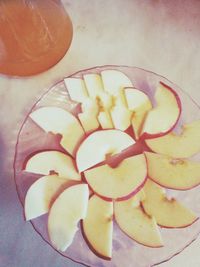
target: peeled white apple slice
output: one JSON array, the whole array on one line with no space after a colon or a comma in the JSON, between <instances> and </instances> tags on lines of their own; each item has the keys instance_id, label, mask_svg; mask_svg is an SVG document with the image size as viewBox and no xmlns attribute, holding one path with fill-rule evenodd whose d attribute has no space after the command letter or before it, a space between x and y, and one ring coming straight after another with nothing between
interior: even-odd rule
<instances>
[{"instance_id":1,"label":"peeled white apple slice","mask_svg":"<svg viewBox=\"0 0 200 267\"><path fill-rule=\"evenodd\" d=\"M197 220L197 216L191 211L180 203L175 199L173 198L169 199L166 195L165 190L150 180L148 178L148 180L144 187L145 197L145 198L142 202L144 208L146 212L150 215L155 217L156 221L160 226L170 228L180 228L185 227L190 225L195 221Z\"/></svg>"},{"instance_id":2,"label":"peeled white apple slice","mask_svg":"<svg viewBox=\"0 0 200 267\"><path fill-rule=\"evenodd\" d=\"M110 112L113 123L115 129L118 129L124 131L129 128L129 127L131 124L131 111L127 108L123 106L114 106L111 110Z\"/></svg>"},{"instance_id":3,"label":"peeled white apple slice","mask_svg":"<svg viewBox=\"0 0 200 267\"><path fill-rule=\"evenodd\" d=\"M94 192L100 196L106 199L125 199L138 192L141 188L145 182L147 176L147 172L146 161L144 155L140 154L129 158L124 159L117 167L113 168L106 164L86 171L84 173L86 180Z\"/></svg>"},{"instance_id":4,"label":"peeled white apple slice","mask_svg":"<svg viewBox=\"0 0 200 267\"><path fill-rule=\"evenodd\" d=\"M98 120L103 130L104 129L110 129L114 128L114 126L109 112L105 110L104 111L100 111L98 116Z\"/></svg>"},{"instance_id":5,"label":"peeled white apple slice","mask_svg":"<svg viewBox=\"0 0 200 267\"><path fill-rule=\"evenodd\" d=\"M79 172L81 172L105 160L107 154L108 155L114 155L129 147L135 143L135 141L127 134L119 130L102 130L94 132L90 135L84 140L80 146L77 151L76 158L76 162Z\"/></svg>"},{"instance_id":6,"label":"peeled white apple slice","mask_svg":"<svg viewBox=\"0 0 200 267\"><path fill-rule=\"evenodd\" d=\"M97 98L97 99L99 103L99 107L101 108L102 107L106 110L108 110L112 107L113 103L113 97L106 92L103 91Z\"/></svg>"},{"instance_id":7,"label":"peeled white apple slice","mask_svg":"<svg viewBox=\"0 0 200 267\"><path fill-rule=\"evenodd\" d=\"M52 206L49 213L48 224L48 231L51 242L55 248L61 251L65 251L71 244L76 233L78 229L77 225L80 220L85 218L87 213L88 200L89 194L88 186L85 184L77 184L79 185L74 185L70 187L63 191L55 201Z\"/></svg>"},{"instance_id":8,"label":"peeled white apple slice","mask_svg":"<svg viewBox=\"0 0 200 267\"><path fill-rule=\"evenodd\" d=\"M99 128L99 123L96 117L91 113L85 113L87 112L78 114L78 117L81 123L83 128L86 133L89 133Z\"/></svg>"},{"instance_id":9,"label":"peeled white apple slice","mask_svg":"<svg viewBox=\"0 0 200 267\"><path fill-rule=\"evenodd\" d=\"M129 110L133 112L131 122L132 120L132 125L134 132L136 138L138 139L140 134L141 129L146 116L148 112L152 109L152 105L151 102L146 94L140 90L133 88L125 88L125 94Z\"/></svg>"},{"instance_id":10,"label":"peeled white apple slice","mask_svg":"<svg viewBox=\"0 0 200 267\"><path fill-rule=\"evenodd\" d=\"M176 124L180 116L181 110L181 103L179 98L175 91L174 91L168 86L160 82L155 94L156 105L153 109L149 111L145 119L142 129L141 134L142 138L152 138L156 137L161 136L169 132Z\"/></svg>"},{"instance_id":11,"label":"peeled white apple slice","mask_svg":"<svg viewBox=\"0 0 200 267\"><path fill-rule=\"evenodd\" d=\"M69 179L81 181L81 177L80 175L77 171L74 165L73 161L71 157L61 152L57 151L44 151L36 154L29 158L25 166L25 171L34 173L48 175L51 171L55 171L60 177L65 177Z\"/></svg>"},{"instance_id":12,"label":"peeled white apple slice","mask_svg":"<svg viewBox=\"0 0 200 267\"><path fill-rule=\"evenodd\" d=\"M43 107L38 109L34 111L30 114L30 118L40 127L45 131L47 132L51 132L55 134L61 134L62 138L60 143L62 147L72 155L74 155L75 149L84 135L84 131L76 117L74 116L69 112L61 108L55 107L51 106L53 107Z\"/></svg>"},{"instance_id":13,"label":"peeled white apple slice","mask_svg":"<svg viewBox=\"0 0 200 267\"><path fill-rule=\"evenodd\" d=\"M95 74L89 73L91 74L86 74L83 76L88 93L90 97L95 99L97 97L101 94L104 90L101 77L99 74Z\"/></svg>"},{"instance_id":14,"label":"peeled white apple slice","mask_svg":"<svg viewBox=\"0 0 200 267\"><path fill-rule=\"evenodd\" d=\"M89 199L87 215L86 218L82 222L82 229L83 235L90 248L99 256L105 259L110 260L112 256L112 246L113 224L113 203L104 200L95 195L94 195Z\"/></svg>"},{"instance_id":15,"label":"peeled white apple slice","mask_svg":"<svg viewBox=\"0 0 200 267\"><path fill-rule=\"evenodd\" d=\"M102 81L103 81L104 90L113 96L118 94L122 88L127 87L131 87L133 86L131 81L130 80L123 72L116 70L112 70L112 69L110 70L105 70L101 72Z\"/></svg>"},{"instance_id":16,"label":"peeled white apple slice","mask_svg":"<svg viewBox=\"0 0 200 267\"><path fill-rule=\"evenodd\" d=\"M160 185L169 188L179 190L185 190L190 189L200 184L200 163L198 162L188 160L184 159L175 159L171 157L165 155L157 154L149 152L145 152L146 160L147 158L148 174L149 178Z\"/></svg>"},{"instance_id":17,"label":"peeled white apple slice","mask_svg":"<svg viewBox=\"0 0 200 267\"><path fill-rule=\"evenodd\" d=\"M91 74L86 74L82 77L84 77L85 84L90 98L92 99L96 99L101 102L100 105L106 109L109 109L112 105L112 98L108 93L104 91L104 89L101 77L99 74L95 74L89 73Z\"/></svg>"},{"instance_id":18,"label":"peeled white apple slice","mask_svg":"<svg viewBox=\"0 0 200 267\"><path fill-rule=\"evenodd\" d=\"M41 178L40 178L35 182L34 182L28 190L25 199L25 216L26 220L31 220L48 212L52 201L60 189L70 186L75 183L74 182L74 181L59 177L55 175L51 175L49 176L45 176Z\"/></svg>"},{"instance_id":19,"label":"peeled white apple slice","mask_svg":"<svg viewBox=\"0 0 200 267\"><path fill-rule=\"evenodd\" d=\"M170 156L176 158L185 158L190 157L194 155L199 152L200 152L200 120L193 122L189 124L183 125L182 130L180 134L176 134L175 132L172 132L164 136L153 139L150 139L146 140L146 143L151 150L158 153Z\"/></svg>"},{"instance_id":20,"label":"peeled white apple slice","mask_svg":"<svg viewBox=\"0 0 200 267\"><path fill-rule=\"evenodd\" d=\"M71 99L74 101L81 103L85 101L88 97L88 93L84 82L82 79L76 78L66 78L65 77L64 82L66 86Z\"/></svg>"},{"instance_id":21,"label":"peeled white apple slice","mask_svg":"<svg viewBox=\"0 0 200 267\"><path fill-rule=\"evenodd\" d=\"M163 241L154 217L152 217L146 214L141 204L141 201L144 197L141 191L138 194L127 200L114 203L114 214L116 222L124 233L137 242L143 245L151 247L159 247L163 246Z\"/></svg>"},{"instance_id":22,"label":"peeled white apple slice","mask_svg":"<svg viewBox=\"0 0 200 267\"><path fill-rule=\"evenodd\" d=\"M99 111L99 107L97 101L94 99L87 98L82 104L81 107L83 113L92 113L93 117L94 116L98 115Z\"/></svg>"}]
</instances>

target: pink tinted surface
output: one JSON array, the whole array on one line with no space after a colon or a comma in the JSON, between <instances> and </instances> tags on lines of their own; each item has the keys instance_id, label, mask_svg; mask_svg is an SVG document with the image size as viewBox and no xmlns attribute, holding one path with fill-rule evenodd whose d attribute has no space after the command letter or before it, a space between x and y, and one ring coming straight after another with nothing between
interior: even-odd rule
<instances>
[{"instance_id":1,"label":"pink tinted surface","mask_svg":"<svg viewBox=\"0 0 200 267\"><path fill-rule=\"evenodd\" d=\"M107 266L117 267L118 266L127 266L148 267L166 260L183 250L187 246L195 239L200 231L200 220L189 227L182 229L161 229L165 245L163 248L148 248L138 244L122 233L115 223L114 225L113 248L113 255L111 261L106 261L97 257L88 248L82 236L81 231L77 232L73 243L66 252L62 253L65 256L87 265L96 267ZM17 147L15 166L15 177L19 196L23 205L25 195L29 186L40 176L28 174L22 170L23 164L28 155L35 151L47 149L60 149L59 145L54 135L46 134L32 122L30 118L27 118L24 123L20 132ZM128 67L122 67L109 66L105 67L101 67L88 70L85 72L98 73L104 69L117 69L127 74L132 81L135 87L144 91L154 103L154 94L157 84L161 81L170 86L177 92L181 100L183 108L180 120L176 127L177 131L181 124L191 122L200 118L200 112L199 108L191 99L191 98L182 91L174 84L162 77L151 72L136 68ZM65 87L63 82L59 82L48 91L36 104L33 109L44 106L58 106L74 112L76 109L76 104L70 101ZM200 208L199 204L200 200L199 187L195 187L197 188L184 192L169 190L169 194L180 200L200 216ZM45 240L49 242L46 224L47 222L47 214L32 221L34 227ZM84 71L73 75L81 78ZM200 160L200 154L194 157Z\"/></svg>"},{"instance_id":2,"label":"pink tinted surface","mask_svg":"<svg viewBox=\"0 0 200 267\"><path fill-rule=\"evenodd\" d=\"M63 257L53 249L34 231L30 223L24 221L22 207L17 196L13 174L13 161L18 131L26 115L37 99L52 85L57 81L79 70L99 65L106 65L110 64L136 66L161 74L178 85L200 104L200 77L199 73L200 65L200 0L194 0L148 0L108 0L95 0L91 1L85 0L78 1L70 0L61 0L72 20L74 32L72 44L67 54L56 66L46 72L39 75L23 78L0 76L0 171L0 231L1 235L0 242L0 267L30 267L34 266L45 267L73 267L82 266ZM159 267L200 267L200 238L199 238L181 253L169 261L159 265Z\"/></svg>"}]
</instances>

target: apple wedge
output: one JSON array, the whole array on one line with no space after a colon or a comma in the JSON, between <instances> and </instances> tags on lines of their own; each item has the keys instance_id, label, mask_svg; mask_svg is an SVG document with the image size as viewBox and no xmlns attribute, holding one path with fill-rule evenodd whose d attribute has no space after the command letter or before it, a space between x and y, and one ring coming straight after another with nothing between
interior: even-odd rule
<instances>
[{"instance_id":1,"label":"apple wedge","mask_svg":"<svg viewBox=\"0 0 200 267\"><path fill-rule=\"evenodd\" d=\"M63 148L72 155L74 155L75 151L76 148L80 141L84 136L84 131L76 117L74 116L69 112L61 108L51 106L47 107L43 107L38 109L34 111L29 115L32 120L40 127L45 131L47 132L51 132L55 134L61 134L62 138L60 143Z\"/></svg>"},{"instance_id":2,"label":"apple wedge","mask_svg":"<svg viewBox=\"0 0 200 267\"><path fill-rule=\"evenodd\" d=\"M88 97L88 93L84 82L82 79L76 78L65 78L64 81L66 87L68 91L69 95L71 99L72 100L81 103L85 101Z\"/></svg>"},{"instance_id":3,"label":"apple wedge","mask_svg":"<svg viewBox=\"0 0 200 267\"><path fill-rule=\"evenodd\" d=\"M34 173L38 174L49 175L51 171L53 171L57 173L60 177L65 177L69 179L80 181L81 180L81 176L80 175L75 168L73 161L71 157L59 151L45 151L35 154L27 160L24 170L28 172Z\"/></svg>"},{"instance_id":4,"label":"apple wedge","mask_svg":"<svg viewBox=\"0 0 200 267\"><path fill-rule=\"evenodd\" d=\"M104 200L95 195L94 195L89 199L87 215L84 220L83 218L82 225L82 232L85 239L88 245L97 256L104 258L102 259L110 260L112 256L112 246L113 224L113 203Z\"/></svg>"},{"instance_id":5,"label":"apple wedge","mask_svg":"<svg viewBox=\"0 0 200 267\"><path fill-rule=\"evenodd\" d=\"M84 173L85 178L87 182L94 192L98 195L102 197L107 200L117 199L118 200L122 200L128 198L139 191L146 181L147 173L146 161L144 155L140 154L135 156L124 159L117 167L113 168L106 164L86 171Z\"/></svg>"},{"instance_id":6,"label":"apple wedge","mask_svg":"<svg viewBox=\"0 0 200 267\"><path fill-rule=\"evenodd\" d=\"M131 124L131 115L132 115L130 110L124 106L118 105L117 105L113 107L110 112L113 123L115 129L120 129L118 130L124 131L128 129Z\"/></svg>"},{"instance_id":7,"label":"apple wedge","mask_svg":"<svg viewBox=\"0 0 200 267\"><path fill-rule=\"evenodd\" d=\"M55 201L52 206L49 213L48 222L48 231L51 242L53 246L57 249L61 251L65 251L71 244L76 233L78 229L77 225L80 220L85 218L87 213L88 202L89 194L88 186L85 184L77 184L79 185L74 185L70 187L63 191Z\"/></svg>"},{"instance_id":8,"label":"apple wedge","mask_svg":"<svg viewBox=\"0 0 200 267\"><path fill-rule=\"evenodd\" d=\"M177 190L187 190L199 185L200 183L200 163L198 162L188 160L184 159L175 159L171 157L165 155L157 154L149 152L145 152L146 160L147 158L148 174L149 178L158 184L164 187Z\"/></svg>"},{"instance_id":9,"label":"apple wedge","mask_svg":"<svg viewBox=\"0 0 200 267\"><path fill-rule=\"evenodd\" d=\"M105 160L107 154L108 155L114 155L129 147L135 143L135 141L127 134L119 130L99 130L89 135L81 144L77 151L76 158L76 162L79 172L85 171L87 169L92 167L101 162Z\"/></svg>"},{"instance_id":10,"label":"apple wedge","mask_svg":"<svg viewBox=\"0 0 200 267\"><path fill-rule=\"evenodd\" d=\"M121 90L126 87L133 87L131 80L122 72L117 70L109 69L111 70L105 70L101 72L101 74L104 90L109 93L109 94L114 96L120 93L120 89Z\"/></svg>"},{"instance_id":11,"label":"apple wedge","mask_svg":"<svg viewBox=\"0 0 200 267\"><path fill-rule=\"evenodd\" d=\"M104 90L102 80L100 75L98 74L88 73L90 74L87 74L83 75L84 81L90 98L92 98L96 99L96 97L99 97Z\"/></svg>"},{"instance_id":12,"label":"apple wedge","mask_svg":"<svg viewBox=\"0 0 200 267\"><path fill-rule=\"evenodd\" d=\"M132 116L131 120L133 129L136 139L138 139L139 138L141 129L142 129L143 123L148 112L152 109L152 105L151 102L146 94L140 90L139 90L135 88L125 88L125 94L128 107L129 110L132 111Z\"/></svg>"},{"instance_id":13,"label":"apple wedge","mask_svg":"<svg viewBox=\"0 0 200 267\"><path fill-rule=\"evenodd\" d=\"M31 220L44 214L48 212L52 203L52 202L59 191L63 188L65 188L74 184L76 182L71 180L67 180L66 178L62 178L55 175L51 175L49 176L44 176L40 178L31 185L27 192L25 199L25 216L26 220Z\"/></svg>"},{"instance_id":14,"label":"apple wedge","mask_svg":"<svg viewBox=\"0 0 200 267\"><path fill-rule=\"evenodd\" d=\"M180 134L176 134L175 132L171 132L164 136L153 139L149 139L145 141L147 145L152 151L162 154L170 156L176 158L185 158L190 157L194 155L199 152L200 152L200 120L187 124L182 126L182 130Z\"/></svg>"},{"instance_id":15,"label":"apple wedge","mask_svg":"<svg viewBox=\"0 0 200 267\"><path fill-rule=\"evenodd\" d=\"M104 129L110 129L114 128L114 126L111 118L110 113L109 111L103 109L103 110L99 112L98 116L98 120L103 130Z\"/></svg>"},{"instance_id":16,"label":"apple wedge","mask_svg":"<svg viewBox=\"0 0 200 267\"><path fill-rule=\"evenodd\" d=\"M155 94L156 107L155 107L148 112L143 125L141 133L141 138L146 139L158 137L162 136L172 130L175 126L180 116L181 112L181 102L178 96L175 91L168 86L161 82L160 82Z\"/></svg>"},{"instance_id":17,"label":"apple wedge","mask_svg":"<svg viewBox=\"0 0 200 267\"><path fill-rule=\"evenodd\" d=\"M163 246L163 243L159 229L156 222L155 218L150 216L146 214L141 204L141 202L144 197L143 192L141 191L131 198L125 201L115 202L114 205L114 214L116 222L123 232L135 241L143 245L154 248Z\"/></svg>"},{"instance_id":18,"label":"apple wedge","mask_svg":"<svg viewBox=\"0 0 200 267\"><path fill-rule=\"evenodd\" d=\"M145 198L142 202L145 212L150 215L155 217L156 221L160 226L168 228L180 228L189 226L197 220L197 216L191 211L176 200L177 199L171 198L167 198L165 190L155 183L148 179L143 189L145 193Z\"/></svg>"},{"instance_id":19,"label":"apple wedge","mask_svg":"<svg viewBox=\"0 0 200 267\"><path fill-rule=\"evenodd\" d=\"M86 134L90 133L99 128L99 122L96 116L95 117L92 113L86 112L82 113L80 113L79 112L78 117L84 130Z\"/></svg>"},{"instance_id":20,"label":"apple wedge","mask_svg":"<svg viewBox=\"0 0 200 267\"><path fill-rule=\"evenodd\" d=\"M92 113L94 116L98 115L99 111L99 109L98 102L94 99L86 98L84 102L82 102L81 107L83 113Z\"/></svg>"}]
</instances>

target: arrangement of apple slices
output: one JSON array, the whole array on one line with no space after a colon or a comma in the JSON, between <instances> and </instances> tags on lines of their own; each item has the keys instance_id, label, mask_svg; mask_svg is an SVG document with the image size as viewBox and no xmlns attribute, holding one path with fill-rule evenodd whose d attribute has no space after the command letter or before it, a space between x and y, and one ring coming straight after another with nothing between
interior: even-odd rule
<instances>
[{"instance_id":1,"label":"arrangement of apple slices","mask_svg":"<svg viewBox=\"0 0 200 267\"><path fill-rule=\"evenodd\" d=\"M148 247L157 248L165 245L165 241L162 237L159 227L172 228L182 228L192 224L199 218L196 214L177 200L168 196L168 189L181 190L188 190L200 184L200 163L189 158L200 151L200 120L184 125L181 134L176 134L173 130L179 120L181 113L181 102L176 92L167 85L160 81L155 89L153 98L139 88L135 88L134 84L128 76L119 70L108 69L94 73L87 73L78 78L72 77L64 79L65 86L71 100L77 103L80 108L76 115L72 115L67 109L53 106L42 107L34 110L30 114L30 119L46 133L61 134L60 149L36 152L27 157L23 166L26 173L34 173L40 176L28 189L25 200L25 214L26 220L31 220L48 213L48 230L50 243L58 250L65 251L71 245L80 226L84 239L91 250L98 256L107 260L112 260L112 245L114 226L114 221L125 235L138 243ZM136 153L133 147L141 145L140 153ZM115 165L116 157L120 157L120 161Z\"/></svg>"}]
</instances>

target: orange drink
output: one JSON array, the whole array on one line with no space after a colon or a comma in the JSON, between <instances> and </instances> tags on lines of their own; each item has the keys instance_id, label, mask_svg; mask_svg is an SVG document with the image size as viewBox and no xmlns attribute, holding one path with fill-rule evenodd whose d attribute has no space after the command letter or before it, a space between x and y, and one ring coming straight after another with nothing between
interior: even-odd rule
<instances>
[{"instance_id":1,"label":"orange drink","mask_svg":"<svg viewBox=\"0 0 200 267\"><path fill-rule=\"evenodd\" d=\"M56 0L2 0L0 3L0 73L11 75L24 76L36 74L48 69L57 63L65 54L71 44L72 36L72 24L70 19L63 7L60 1Z\"/></svg>"}]
</instances>

